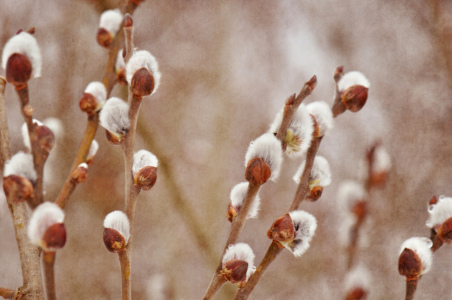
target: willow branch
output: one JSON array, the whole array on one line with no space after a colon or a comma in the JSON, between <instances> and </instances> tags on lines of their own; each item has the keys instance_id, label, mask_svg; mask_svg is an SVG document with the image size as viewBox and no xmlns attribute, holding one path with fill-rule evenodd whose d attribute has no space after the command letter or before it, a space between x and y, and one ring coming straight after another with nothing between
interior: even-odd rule
<instances>
[{"instance_id":1,"label":"willow branch","mask_svg":"<svg viewBox=\"0 0 452 300\"><path fill-rule=\"evenodd\" d=\"M43 251L43 271L45 279L46 299L49 300L56 300L55 280L54 271L54 265L56 256L56 252L48 251Z\"/></svg>"},{"instance_id":2,"label":"willow branch","mask_svg":"<svg viewBox=\"0 0 452 300\"><path fill-rule=\"evenodd\" d=\"M131 270L130 257L130 253L126 248L118 252L120 263L122 278L122 300L128 300L132 299L131 294L131 285L130 278Z\"/></svg>"},{"instance_id":3,"label":"willow branch","mask_svg":"<svg viewBox=\"0 0 452 300\"><path fill-rule=\"evenodd\" d=\"M4 165L6 161L11 155L9 147L9 134L7 120L6 110L4 97L4 93L6 84L6 80L0 75L0 154L1 152L0 159L0 169L3 173Z\"/></svg>"},{"instance_id":4,"label":"willow branch","mask_svg":"<svg viewBox=\"0 0 452 300\"><path fill-rule=\"evenodd\" d=\"M406 291L405 300L410 300L414 299L414 295L417 287L418 279L419 278L416 278L412 280L407 280L406 283Z\"/></svg>"},{"instance_id":5,"label":"willow branch","mask_svg":"<svg viewBox=\"0 0 452 300\"><path fill-rule=\"evenodd\" d=\"M10 289L4 288L0 288L0 297L3 297L5 299L14 299L15 295L16 295L16 291Z\"/></svg>"},{"instance_id":6,"label":"willow branch","mask_svg":"<svg viewBox=\"0 0 452 300\"><path fill-rule=\"evenodd\" d=\"M346 109L344 104L343 103L341 98L341 94L338 87L338 83L342 77L343 73L343 66L341 66L335 69L334 78L336 84L335 95L335 96L332 109L333 115L333 117L336 117L345 112Z\"/></svg>"},{"instance_id":7,"label":"willow branch","mask_svg":"<svg viewBox=\"0 0 452 300\"><path fill-rule=\"evenodd\" d=\"M133 41L133 28L134 30L133 23L133 19L131 15L127 13L124 17L124 24L125 44L125 51L124 62L127 64L133 53L134 44Z\"/></svg>"}]
</instances>

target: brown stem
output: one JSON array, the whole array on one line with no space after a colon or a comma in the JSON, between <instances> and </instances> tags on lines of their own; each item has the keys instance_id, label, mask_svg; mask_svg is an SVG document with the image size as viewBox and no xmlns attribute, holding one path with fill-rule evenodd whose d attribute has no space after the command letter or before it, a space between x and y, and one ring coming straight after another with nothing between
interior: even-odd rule
<instances>
[{"instance_id":1,"label":"brown stem","mask_svg":"<svg viewBox=\"0 0 452 300\"><path fill-rule=\"evenodd\" d=\"M442 246L443 242L439 237L434 229L431 230L431 235L430 239L432 240L433 244L431 248L431 249L433 253L435 252Z\"/></svg>"},{"instance_id":2,"label":"brown stem","mask_svg":"<svg viewBox=\"0 0 452 300\"><path fill-rule=\"evenodd\" d=\"M229 245L236 243L239 235L244 226L250 208L261 186L262 185L253 185L250 183L244 200L243 205L239 212L233 221L231 225L231 230L219 262L215 272L203 298L205 300L210 299L221 287L226 281L224 280L222 276L219 276L222 268L222 258L225 252Z\"/></svg>"},{"instance_id":3,"label":"brown stem","mask_svg":"<svg viewBox=\"0 0 452 300\"><path fill-rule=\"evenodd\" d=\"M37 174L37 178L36 182L34 186L34 197L28 202L33 209L44 201L43 192L43 170L45 162L45 158L40 147L37 135L33 121L32 112L32 108L29 104L28 86L26 84L23 86L15 88L19 98L21 105L21 111L27 126L31 146L31 150L33 157L34 168Z\"/></svg>"},{"instance_id":4,"label":"brown stem","mask_svg":"<svg viewBox=\"0 0 452 300\"><path fill-rule=\"evenodd\" d=\"M347 268L348 271L352 268L358 242L359 234L359 230L361 226L362 222L356 222L358 223L354 224L350 230L351 239L350 244L348 248Z\"/></svg>"},{"instance_id":5,"label":"brown stem","mask_svg":"<svg viewBox=\"0 0 452 300\"><path fill-rule=\"evenodd\" d=\"M342 78L343 72L343 67L341 66L336 69L334 75L334 79L336 84L335 95L335 96L332 109L333 115L334 118L345 112L345 106L342 101L341 96L341 94L338 88L338 83L341 78Z\"/></svg>"},{"instance_id":6,"label":"brown stem","mask_svg":"<svg viewBox=\"0 0 452 300\"><path fill-rule=\"evenodd\" d=\"M295 113L302 102L306 97L310 95L316 86L317 82L315 74L309 81L305 83L303 87L297 97L293 96L289 97L284 107L283 118L280 127L276 136L281 142L283 151L285 151L286 147L285 139L288 127L289 127Z\"/></svg>"},{"instance_id":7,"label":"brown stem","mask_svg":"<svg viewBox=\"0 0 452 300\"><path fill-rule=\"evenodd\" d=\"M405 300L410 300L414 299L414 295L417 287L418 282L418 278L414 278L416 279L411 279L406 281L406 293Z\"/></svg>"},{"instance_id":8,"label":"brown stem","mask_svg":"<svg viewBox=\"0 0 452 300\"><path fill-rule=\"evenodd\" d=\"M125 20L129 17L131 18L128 20L132 20L132 25L130 26L124 26L125 42L125 52L124 61L127 65L127 63L133 54L134 45L133 40L133 28L134 30L133 24L133 20L130 15L128 17L126 14Z\"/></svg>"},{"instance_id":9,"label":"brown stem","mask_svg":"<svg viewBox=\"0 0 452 300\"><path fill-rule=\"evenodd\" d=\"M250 278L243 288L239 290L234 300L243 300L248 298L258 283L265 273L270 264L275 260L278 255L283 249L281 248L273 241L269 247L266 253L264 258L259 265L254 273Z\"/></svg>"},{"instance_id":10,"label":"brown stem","mask_svg":"<svg viewBox=\"0 0 452 300\"><path fill-rule=\"evenodd\" d=\"M3 297L5 299L13 299L15 297L16 291L9 289L0 287L0 297Z\"/></svg>"},{"instance_id":11,"label":"brown stem","mask_svg":"<svg viewBox=\"0 0 452 300\"><path fill-rule=\"evenodd\" d=\"M56 300L55 280L54 271L54 265L56 256L56 252L50 251L43 251L43 270L45 278L46 299L49 300Z\"/></svg>"},{"instance_id":12,"label":"brown stem","mask_svg":"<svg viewBox=\"0 0 452 300\"><path fill-rule=\"evenodd\" d=\"M131 272L130 253L126 248L118 252L121 270L122 278L122 300L128 300L132 299L131 294L131 279L130 281Z\"/></svg>"},{"instance_id":13,"label":"brown stem","mask_svg":"<svg viewBox=\"0 0 452 300\"><path fill-rule=\"evenodd\" d=\"M4 98L4 93L6 84L6 80L0 75L0 153L2 153L0 156L0 169L3 173L4 165L7 159L9 159L11 155L9 147L9 134L7 120L6 110Z\"/></svg>"}]
</instances>

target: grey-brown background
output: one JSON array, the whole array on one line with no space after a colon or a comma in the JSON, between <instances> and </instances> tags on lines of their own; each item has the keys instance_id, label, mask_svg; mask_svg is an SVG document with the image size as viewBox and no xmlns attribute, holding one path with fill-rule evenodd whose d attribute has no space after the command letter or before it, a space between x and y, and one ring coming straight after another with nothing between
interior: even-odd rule
<instances>
[{"instance_id":1,"label":"grey-brown background","mask_svg":"<svg viewBox=\"0 0 452 300\"><path fill-rule=\"evenodd\" d=\"M359 250L359 262L369 268L373 279L369 299L403 299L405 279L396 272L400 244L411 236L428 236L426 203L434 193L452 196L451 175L451 124L450 30L452 8L441 1L336 1L148 1L143 3L134 14L136 47L151 51L158 59L162 73L162 83L156 94L144 100L140 115L142 127L135 146L153 151L162 160L158 180L153 190L140 194L136 217L132 280L134 299L160 299L152 286L162 285L167 299L200 299L208 285L230 228L225 216L230 189L244 179L244 157L248 144L267 129L273 117L290 94L299 91L305 81L315 74L319 84L307 102L322 100L331 103L334 90L333 70L342 64L346 71L360 70L369 78L371 85L368 102L361 112L354 114L348 112L337 118L333 132L325 137L319 152L330 161L334 180L317 203L304 203L301 207L317 217L319 225L309 251L298 260L286 250L278 257L252 295L252 299L342 299L345 270L345 253L338 241L341 220L335 195L340 181L359 178L359 168L367 146L380 139L393 157L393 168L388 186L372 195L369 220L364 228ZM43 76L30 82L31 101L37 118L59 117L64 127L47 167L46 199L53 201L64 181L85 128L86 118L77 107L86 84L102 78L107 52L96 44L95 38L100 12L115 5L115 1L50 1L1 0L0 5L0 46L20 28L36 27L36 37L43 53ZM96 137L101 147L89 172L88 181L76 189L66 208L67 245L58 253L56 265L57 293L60 299L119 299L121 293L118 257L107 251L102 241L103 219L110 211L123 208L123 165L121 149L106 142L104 130L100 127ZM274 219L286 212L296 188L291 179L300 162L286 159L280 181L267 183L261 190L262 208L258 219L247 223L239 241L250 243L259 263L269 244L266 231ZM11 220L3 199L0 206L0 286L14 288L21 284L20 265ZM448 299L452 293L452 262L449 245L435 253L433 269L421 279L416 299ZM18 102L12 88L7 86L6 101L13 153L24 149L20 134L21 119ZM200 232L208 237L207 244L200 248L183 207L176 200L185 202L201 226ZM230 283L217 295L217 299L230 299L234 287ZM124 95L124 89L115 88L113 95Z\"/></svg>"}]
</instances>

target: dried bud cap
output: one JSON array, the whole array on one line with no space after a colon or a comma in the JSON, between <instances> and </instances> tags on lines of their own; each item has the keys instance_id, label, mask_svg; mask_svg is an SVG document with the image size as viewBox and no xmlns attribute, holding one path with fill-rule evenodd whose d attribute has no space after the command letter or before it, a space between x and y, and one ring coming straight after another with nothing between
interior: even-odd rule
<instances>
[{"instance_id":1,"label":"dried bud cap","mask_svg":"<svg viewBox=\"0 0 452 300\"><path fill-rule=\"evenodd\" d=\"M254 185L261 185L263 184L270 178L271 174L271 170L268 164L264 162L263 158L258 157L251 160L248 163L245 174L245 179Z\"/></svg>"},{"instance_id":2,"label":"dried bud cap","mask_svg":"<svg viewBox=\"0 0 452 300\"><path fill-rule=\"evenodd\" d=\"M50 226L46 231L42 239L42 246L44 249L48 249L55 250L64 247L66 240L66 231L65 227L63 223L58 223Z\"/></svg>"},{"instance_id":3,"label":"dried bud cap","mask_svg":"<svg viewBox=\"0 0 452 300\"><path fill-rule=\"evenodd\" d=\"M15 175L10 175L3 178L3 187L5 194L6 198L10 201L16 202L27 201L34 197L34 191L32 183L27 179L23 177Z\"/></svg>"},{"instance_id":4,"label":"dried bud cap","mask_svg":"<svg viewBox=\"0 0 452 300\"><path fill-rule=\"evenodd\" d=\"M311 201L317 201L321 196L323 192L323 187L321 186L316 186L312 188L310 192L310 196L306 198L306 200Z\"/></svg>"},{"instance_id":5,"label":"dried bud cap","mask_svg":"<svg viewBox=\"0 0 452 300\"><path fill-rule=\"evenodd\" d=\"M18 87L25 85L30 80L32 72L32 65L29 59L24 54L15 53L10 56L7 62L6 69L6 80L15 86Z\"/></svg>"},{"instance_id":6,"label":"dried bud cap","mask_svg":"<svg viewBox=\"0 0 452 300\"><path fill-rule=\"evenodd\" d=\"M124 28L131 29L129 28L133 27L133 20L132 16L128 13L126 13L124 17Z\"/></svg>"},{"instance_id":7,"label":"dried bud cap","mask_svg":"<svg viewBox=\"0 0 452 300\"><path fill-rule=\"evenodd\" d=\"M99 45L100 45L105 48L109 48L112 43L114 38L113 34L104 28L99 28L97 32L96 39Z\"/></svg>"},{"instance_id":8,"label":"dried bud cap","mask_svg":"<svg viewBox=\"0 0 452 300\"><path fill-rule=\"evenodd\" d=\"M340 80L343 74L343 66L340 66L336 68L334 72L334 79L337 83Z\"/></svg>"},{"instance_id":9,"label":"dried bud cap","mask_svg":"<svg viewBox=\"0 0 452 300\"><path fill-rule=\"evenodd\" d=\"M135 174L134 179L135 184L139 186L142 190L150 190L154 185L157 179L157 168L155 167L150 166L146 166L141 169Z\"/></svg>"},{"instance_id":10,"label":"dried bud cap","mask_svg":"<svg viewBox=\"0 0 452 300\"><path fill-rule=\"evenodd\" d=\"M310 91L312 92L315 88L317 84L317 79L315 74L311 79L307 82L306 83Z\"/></svg>"},{"instance_id":11,"label":"dried bud cap","mask_svg":"<svg viewBox=\"0 0 452 300\"><path fill-rule=\"evenodd\" d=\"M406 276L408 281L409 280L414 279L420 276L422 271L422 265L420 257L413 250L406 248L405 248L400 255L398 264L399 274L403 276Z\"/></svg>"},{"instance_id":12,"label":"dried bud cap","mask_svg":"<svg viewBox=\"0 0 452 300\"><path fill-rule=\"evenodd\" d=\"M288 213L280 217L275 221L267 232L267 234L268 238L278 242L288 242L293 240L295 235L295 231L292 219Z\"/></svg>"},{"instance_id":13,"label":"dried bud cap","mask_svg":"<svg viewBox=\"0 0 452 300\"><path fill-rule=\"evenodd\" d=\"M117 78L117 82L121 85L127 85L128 83L126 77L126 70L127 69L123 68L118 70L116 70Z\"/></svg>"},{"instance_id":14,"label":"dried bud cap","mask_svg":"<svg viewBox=\"0 0 452 300\"><path fill-rule=\"evenodd\" d=\"M132 78L130 86L131 86L131 90L134 95L141 98L141 97L150 95L153 92L155 84L154 81L154 77L151 72L150 72L144 67L135 72L135 73Z\"/></svg>"},{"instance_id":15,"label":"dried bud cap","mask_svg":"<svg viewBox=\"0 0 452 300\"><path fill-rule=\"evenodd\" d=\"M232 222L236 216L238 212L236 208L231 204L233 203L229 203L228 207L227 214L228 221L232 223Z\"/></svg>"},{"instance_id":16,"label":"dried bud cap","mask_svg":"<svg viewBox=\"0 0 452 300\"><path fill-rule=\"evenodd\" d=\"M446 243L451 244L452 242L452 217L443 222L442 225L439 227L438 232L438 236L443 243Z\"/></svg>"},{"instance_id":17,"label":"dried bud cap","mask_svg":"<svg viewBox=\"0 0 452 300\"><path fill-rule=\"evenodd\" d=\"M119 138L116 136L112 134L107 130L106 131L106 137L109 142L114 145L120 145L122 141L124 139L123 135L121 138Z\"/></svg>"},{"instance_id":18,"label":"dried bud cap","mask_svg":"<svg viewBox=\"0 0 452 300\"><path fill-rule=\"evenodd\" d=\"M53 148L55 144L55 137L51 129L44 125L40 125L36 126L35 124L35 128L39 142L40 146L43 151L44 155L47 156Z\"/></svg>"},{"instance_id":19,"label":"dried bud cap","mask_svg":"<svg viewBox=\"0 0 452 300\"><path fill-rule=\"evenodd\" d=\"M225 263L220 273L224 278L232 283L238 283L245 282L246 280L246 276L248 268L248 263L245 261L237 259L233 259Z\"/></svg>"},{"instance_id":20,"label":"dried bud cap","mask_svg":"<svg viewBox=\"0 0 452 300\"><path fill-rule=\"evenodd\" d=\"M360 85L356 85L349 87L342 95L342 101L346 109L351 111L354 112L358 112L365 104L367 100L368 94L368 88L365 87Z\"/></svg>"},{"instance_id":21,"label":"dried bud cap","mask_svg":"<svg viewBox=\"0 0 452 300\"><path fill-rule=\"evenodd\" d=\"M111 252L117 252L125 248L127 244L127 242L123 235L116 230L111 228L105 228L104 230L103 237L104 243L107 249Z\"/></svg>"},{"instance_id":22,"label":"dried bud cap","mask_svg":"<svg viewBox=\"0 0 452 300\"><path fill-rule=\"evenodd\" d=\"M438 201L437 197L436 197L434 194L432 198L429 202L429 206L436 205Z\"/></svg>"},{"instance_id":23,"label":"dried bud cap","mask_svg":"<svg viewBox=\"0 0 452 300\"><path fill-rule=\"evenodd\" d=\"M141 5L139 4L145 1L143 0L129 0L129 2L134 4L138 6L139 5Z\"/></svg>"},{"instance_id":24,"label":"dried bud cap","mask_svg":"<svg viewBox=\"0 0 452 300\"><path fill-rule=\"evenodd\" d=\"M130 234L130 226L129 221L126 215L121 211L115 211L110 213L105 217L104 222L104 232L103 237L105 245L109 251L114 252L120 251L126 247Z\"/></svg>"},{"instance_id":25,"label":"dried bud cap","mask_svg":"<svg viewBox=\"0 0 452 300\"><path fill-rule=\"evenodd\" d=\"M76 184L83 183L86 181L88 174L88 166L86 163L82 163L72 172L71 176L71 180Z\"/></svg>"},{"instance_id":26,"label":"dried bud cap","mask_svg":"<svg viewBox=\"0 0 452 300\"><path fill-rule=\"evenodd\" d=\"M95 97L91 94L87 93L84 93L79 103L79 106L82 111L87 113L90 114L94 112L97 106L97 102Z\"/></svg>"},{"instance_id":27,"label":"dried bud cap","mask_svg":"<svg viewBox=\"0 0 452 300\"><path fill-rule=\"evenodd\" d=\"M365 300L367 297L367 291L360 287L357 287L348 292L345 299L348 300Z\"/></svg>"}]
</instances>

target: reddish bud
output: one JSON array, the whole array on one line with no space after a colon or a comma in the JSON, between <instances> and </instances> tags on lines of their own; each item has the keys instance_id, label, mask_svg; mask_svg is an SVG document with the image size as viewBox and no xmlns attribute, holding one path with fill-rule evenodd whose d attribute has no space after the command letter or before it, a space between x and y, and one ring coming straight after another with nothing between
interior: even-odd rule
<instances>
[{"instance_id":1,"label":"reddish bud","mask_svg":"<svg viewBox=\"0 0 452 300\"><path fill-rule=\"evenodd\" d=\"M267 232L267 234L268 238L279 242L288 242L293 240L295 236L295 231L293 223L291 218L289 214L288 213L280 217L275 221Z\"/></svg>"},{"instance_id":2,"label":"reddish bud","mask_svg":"<svg viewBox=\"0 0 452 300\"><path fill-rule=\"evenodd\" d=\"M315 75L307 82L306 83L306 84L311 92L314 90L317 84L317 79Z\"/></svg>"},{"instance_id":3,"label":"reddish bud","mask_svg":"<svg viewBox=\"0 0 452 300\"><path fill-rule=\"evenodd\" d=\"M27 56L17 53L13 53L9 58L7 62L6 71L6 80L12 84L16 87L26 85L27 81L31 78L32 70L32 66L30 61Z\"/></svg>"},{"instance_id":4,"label":"reddish bud","mask_svg":"<svg viewBox=\"0 0 452 300\"><path fill-rule=\"evenodd\" d=\"M92 94L88 93L84 93L79 103L79 106L82 111L87 113L90 114L94 113L96 110L98 104L97 100Z\"/></svg>"},{"instance_id":5,"label":"reddish bud","mask_svg":"<svg viewBox=\"0 0 452 300\"><path fill-rule=\"evenodd\" d=\"M36 28L35 27L31 27L27 30L27 34L28 33L32 35L36 32Z\"/></svg>"},{"instance_id":6,"label":"reddish bud","mask_svg":"<svg viewBox=\"0 0 452 300\"><path fill-rule=\"evenodd\" d=\"M50 226L46 231L43 236L42 241L42 247L45 249L50 249L52 250L61 248L65 245L66 239L66 232L65 227L63 223L58 223Z\"/></svg>"},{"instance_id":7,"label":"reddish bud","mask_svg":"<svg viewBox=\"0 0 452 300\"><path fill-rule=\"evenodd\" d=\"M144 2L144 0L129 0L129 2L134 4L138 6L138 4L139 6L141 2Z\"/></svg>"},{"instance_id":8,"label":"reddish bud","mask_svg":"<svg viewBox=\"0 0 452 300\"><path fill-rule=\"evenodd\" d=\"M343 74L343 66L340 66L336 68L334 72L334 79L336 82L337 83L341 78Z\"/></svg>"},{"instance_id":9,"label":"reddish bud","mask_svg":"<svg viewBox=\"0 0 452 300\"><path fill-rule=\"evenodd\" d=\"M227 213L227 217L229 221L229 222L233 223L232 222L238 213L240 209L238 210L231 204L233 203L229 203Z\"/></svg>"},{"instance_id":10,"label":"reddish bud","mask_svg":"<svg viewBox=\"0 0 452 300\"><path fill-rule=\"evenodd\" d=\"M154 82L154 78L152 74L145 68L144 67L135 72L133 76L130 84L132 93L136 96L141 97L149 95L153 92L155 83Z\"/></svg>"},{"instance_id":11,"label":"reddish bud","mask_svg":"<svg viewBox=\"0 0 452 300\"><path fill-rule=\"evenodd\" d=\"M406 248L405 248L400 255L398 264L399 274L403 276L406 276L408 281L409 280L414 279L420 276L422 271L422 264L420 259L417 253L410 249Z\"/></svg>"},{"instance_id":12,"label":"reddish bud","mask_svg":"<svg viewBox=\"0 0 452 300\"><path fill-rule=\"evenodd\" d=\"M117 252L125 248L127 243L126 240L122 234L118 231L114 229L110 228L105 228L104 230L103 237L104 243L107 249L111 252Z\"/></svg>"},{"instance_id":13,"label":"reddish bud","mask_svg":"<svg viewBox=\"0 0 452 300\"><path fill-rule=\"evenodd\" d=\"M221 275L227 280L233 283L240 283L246 281L246 275L248 268L248 263L245 261L236 259L232 259L225 264L220 272Z\"/></svg>"},{"instance_id":14,"label":"reddish bud","mask_svg":"<svg viewBox=\"0 0 452 300\"><path fill-rule=\"evenodd\" d=\"M438 200L436 196L434 194L432 198L429 202L429 205L433 205L437 204Z\"/></svg>"},{"instance_id":15,"label":"reddish bud","mask_svg":"<svg viewBox=\"0 0 452 300\"><path fill-rule=\"evenodd\" d=\"M15 175L10 175L3 178L3 187L5 194L8 200L15 202L27 201L34 197L34 191L32 183L27 179L23 177Z\"/></svg>"},{"instance_id":16,"label":"reddish bud","mask_svg":"<svg viewBox=\"0 0 452 300\"><path fill-rule=\"evenodd\" d=\"M452 244L452 216L442 223L438 230L438 236L440 240L444 243Z\"/></svg>"},{"instance_id":17,"label":"reddish bud","mask_svg":"<svg viewBox=\"0 0 452 300\"><path fill-rule=\"evenodd\" d=\"M98 44L105 48L109 48L113 41L113 35L107 30L103 28L99 28L96 37L96 41L97 39Z\"/></svg>"},{"instance_id":18,"label":"reddish bud","mask_svg":"<svg viewBox=\"0 0 452 300\"><path fill-rule=\"evenodd\" d=\"M116 145L120 145L123 139L118 139L115 135L111 134L107 129L106 131L106 135L107 139L111 144Z\"/></svg>"},{"instance_id":19,"label":"reddish bud","mask_svg":"<svg viewBox=\"0 0 452 300\"><path fill-rule=\"evenodd\" d=\"M359 223L363 222L367 214L367 202L362 200L357 202L352 209L352 213L356 216Z\"/></svg>"},{"instance_id":20,"label":"reddish bud","mask_svg":"<svg viewBox=\"0 0 452 300\"><path fill-rule=\"evenodd\" d=\"M128 13L126 13L124 17L124 28L129 29L132 27L133 27L133 20L132 16Z\"/></svg>"},{"instance_id":21,"label":"reddish bud","mask_svg":"<svg viewBox=\"0 0 452 300\"><path fill-rule=\"evenodd\" d=\"M51 129L44 125L35 125L35 129L37 134L38 140L41 148L44 152L45 156L47 156L53 148L55 144L55 138L54 134L51 130Z\"/></svg>"},{"instance_id":22,"label":"reddish bud","mask_svg":"<svg viewBox=\"0 0 452 300\"><path fill-rule=\"evenodd\" d=\"M268 164L264 162L262 158L258 157L258 158L251 159L248 163L245 174L245 179L254 185L261 185L265 183L270 177L271 173L271 170Z\"/></svg>"},{"instance_id":23,"label":"reddish bud","mask_svg":"<svg viewBox=\"0 0 452 300\"><path fill-rule=\"evenodd\" d=\"M323 192L323 187L321 186L316 186L311 189L310 194L306 199L306 200L311 201L317 201L321 196Z\"/></svg>"},{"instance_id":24,"label":"reddish bud","mask_svg":"<svg viewBox=\"0 0 452 300\"><path fill-rule=\"evenodd\" d=\"M367 291L362 288L358 287L356 287L347 293L346 298L346 300L365 300L367 297Z\"/></svg>"},{"instance_id":25,"label":"reddish bud","mask_svg":"<svg viewBox=\"0 0 452 300\"><path fill-rule=\"evenodd\" d=\"M83 183L87 180L88 172L87 168L85 166L81 165L80 165L72 172L71 176L71 180L76 184Z\"/></svg>"},{"instance_id":26,"label":"reddish bud","mask_svg":"<svg viewBox=\"0 0 452 300\"><path fill-rule=\"evenodd\" d=\"M134 177L135 184L141 188L143 190L147 190L151 189L154 185L157 179L157 168L155 167L149 166L145 166L136 173Z\"/></svg>"},{"instance_id":27,"label":"reddish bud","mask_svg":"<svg viewBox=\"0 0 452 300\"><path fill-rule=\"evenodd\" d=\"M356 85L349 87L342 95L342 101L346 109L355 112L359 111L365 104L367 100L368 94L368 88L365 87L360 85Z\"/></svg>"},{"instance_id":28,"label":"reddish bud","mask_svg":"<svg viewBox=\"0 0 452 300\"><path fill-rule=\"evenodd\" d=\"M121 85L127 85L126 73L126 69L124 68L119 69L121 70L116 70L117 78L117 82Z\"/></svg>"}]
</instances>

